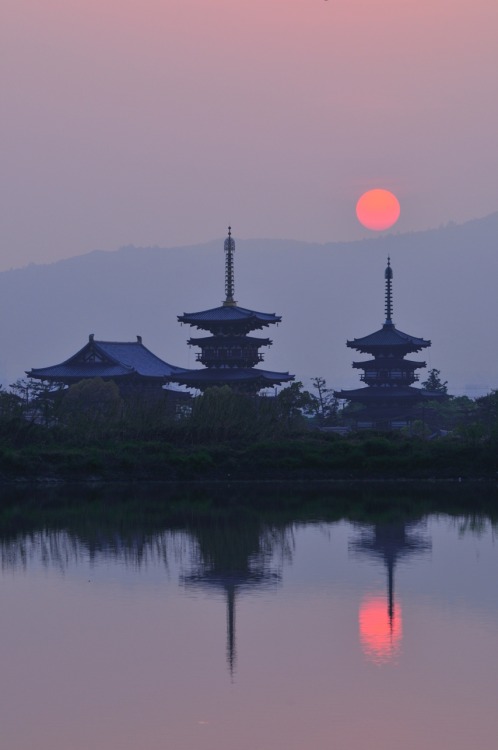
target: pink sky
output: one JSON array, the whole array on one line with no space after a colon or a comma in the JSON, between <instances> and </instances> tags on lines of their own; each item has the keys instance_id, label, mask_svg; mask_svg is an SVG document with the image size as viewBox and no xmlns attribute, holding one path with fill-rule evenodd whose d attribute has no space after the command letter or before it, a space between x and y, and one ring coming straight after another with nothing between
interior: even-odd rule
<instances>
[{"instance_id":1,"label":"pink sky","mask_svg":"<svg viewBox=\"0 0 498 750\"><path fill-rule=\"evenodd\" d=\"M0 126L2 149L0 220L2 235L0 269L32 262L46 262L100 248L113 249L125 244L150 245L186 244L223 236L230 221L239 237L277 237L323 241L355 239L370 234L355 220L355 202L363 190L382 186L397 193L403 210L396 230L409 231L482 216L498 209L498 99L496 95L498 4L493 0L137 0L3 0L0 21L2 108Z\"/></svg>"}]
</instances>

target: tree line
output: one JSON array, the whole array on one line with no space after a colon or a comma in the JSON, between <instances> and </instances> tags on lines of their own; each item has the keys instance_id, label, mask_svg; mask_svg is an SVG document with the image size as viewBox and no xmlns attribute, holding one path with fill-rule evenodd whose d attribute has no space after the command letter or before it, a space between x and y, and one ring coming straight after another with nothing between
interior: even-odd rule
<instances>
[{"instance_id":1,"label":"tree line","mask_svg":"<svg viewBox=\"0 0 498 750\"><path fill-rule=\"evenodd\" d=\"M76 444L106 440L172 439L186 442L241 441L301 434L313 431L354 431L358 416L358 405L339 402L324 378L317 376L311 380L311 389L306 389L301 382L295 382L270 396L256 396L235 392L227 386L210 388L201 395L190 398L185 394L177 399L169 392L158 389L154 392L132 391L124 394L115 382L98 378L83 380L69 387L49 385L29 380L18 380L7 389L0 387L0 439L9 442L45 440L61 440ZM420 406L413 421L404 428L405 434L428 438L437 431L470 441L498 438L498 390L477 399L447 395L447 382L442 380L439 370L432 369L422 385L425 389L446 394L446 399Z\"/></svg>"}]
</instances>

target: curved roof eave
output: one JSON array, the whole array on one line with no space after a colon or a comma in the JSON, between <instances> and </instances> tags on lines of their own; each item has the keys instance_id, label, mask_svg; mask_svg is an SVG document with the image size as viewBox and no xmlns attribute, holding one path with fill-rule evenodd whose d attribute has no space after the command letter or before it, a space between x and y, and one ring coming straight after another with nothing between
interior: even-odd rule
<instances>
[{"instance_id":1,"label":"curved roof eave","mask_svg":"<svg viewBox=\"0 0 498 750\"><path fill-rule=\"evenodd\" d=\"M356 338L351 341L347 341L346 344L349 348L357 349L397 347L402 348L410 347L412 351L414 351L431 346L431 341L410 335L398 330L393 326L386 326L373 333L361 338Z\"/></svg>"},{"instance_id":2,"label":"curved roof eave","mask_svg":"<svg viewBox=\"0 0 498 750\"><path fill-rule=\"evenodd\" d=\"M257 320L265 325L281 322L281 317L273 313L265 313L244 308L234 305L220 306L203 311L186 313L178 317L179 322L193 323L200 322L241 322L253 320Z\"/></svg>"}]
</instances>

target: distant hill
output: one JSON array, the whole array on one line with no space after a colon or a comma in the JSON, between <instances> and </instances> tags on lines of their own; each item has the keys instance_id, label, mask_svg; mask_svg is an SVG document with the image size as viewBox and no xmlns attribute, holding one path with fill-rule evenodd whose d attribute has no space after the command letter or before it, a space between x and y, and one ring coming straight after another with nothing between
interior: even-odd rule
<instances>
[{"instance_id":1,"label":"distant hill","mask_svg":"<svg viewBox=\"0 0 498 750\"><path fill-rule=\"evenodd\" d=\"M355 353L345 347L346 339L363 336L381 326L384 316L384 271L387 255L391 255L394 272L394 321L400 330L432 340L432 348L422 354L429 366L439 368L451 391L473 395L498 387L498 212L484 218L431 231L387 235L350 243L310 244L289 240L236 240L235 277L236 300L243 306L283 315L282 325L268 333L274 342L264 359L267 369L289 370L308 385L311 376L324 376L330 386L348 388L359 384L358 373L350 367ZM5 386L31 369L61 362L83 345L91 333L104 340L132 340L140 333L146 345L170 364L195 367L195 352L185 345L191 330L178 324L176 315L219 305L224 296L223 238L202 245L170 248L125 247L113 252L97 251L48 265L35 265L0 273L0 307L1 321L0 380Z\"/></svg>"}]
</instances>

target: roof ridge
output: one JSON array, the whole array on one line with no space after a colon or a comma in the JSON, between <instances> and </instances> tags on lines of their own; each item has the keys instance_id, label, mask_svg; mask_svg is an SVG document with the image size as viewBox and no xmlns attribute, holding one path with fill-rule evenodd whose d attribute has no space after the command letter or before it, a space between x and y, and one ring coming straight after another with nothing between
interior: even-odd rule
<instances>
[{"instance_id":1,"label":"roof ridge","mask_svg":"<svg viewBox=\"0 0 498 750\"><path fill-rule=\"evenodd\" d=\"M181 372L183 368L173 365L166 361L162 359L143 344L144 343L140 340L141 341L123 342L116 341L112 342L98 342L100 343L109 344L119 346L126 346L135 345L140 347L146 351L151 357L162 364L164 364L171 368L172 370ZM135 369L130 366L127 366L133 369Z\"/></svg>"},{"instance_id":2,"label":"roof ridge","mask_svg":"<svg viewBox=\"0 0 498 750\"><path fill-rule=\"evenodd\" d=\"M89 343L93 344L100 353L112 360L114 364L122 366L130 370L135 370L132 366L122 362L114 357L102 348L99 344L106 343L112 343L110 342L99 342L92 339Z\"/></svg>"}]
</instances>

